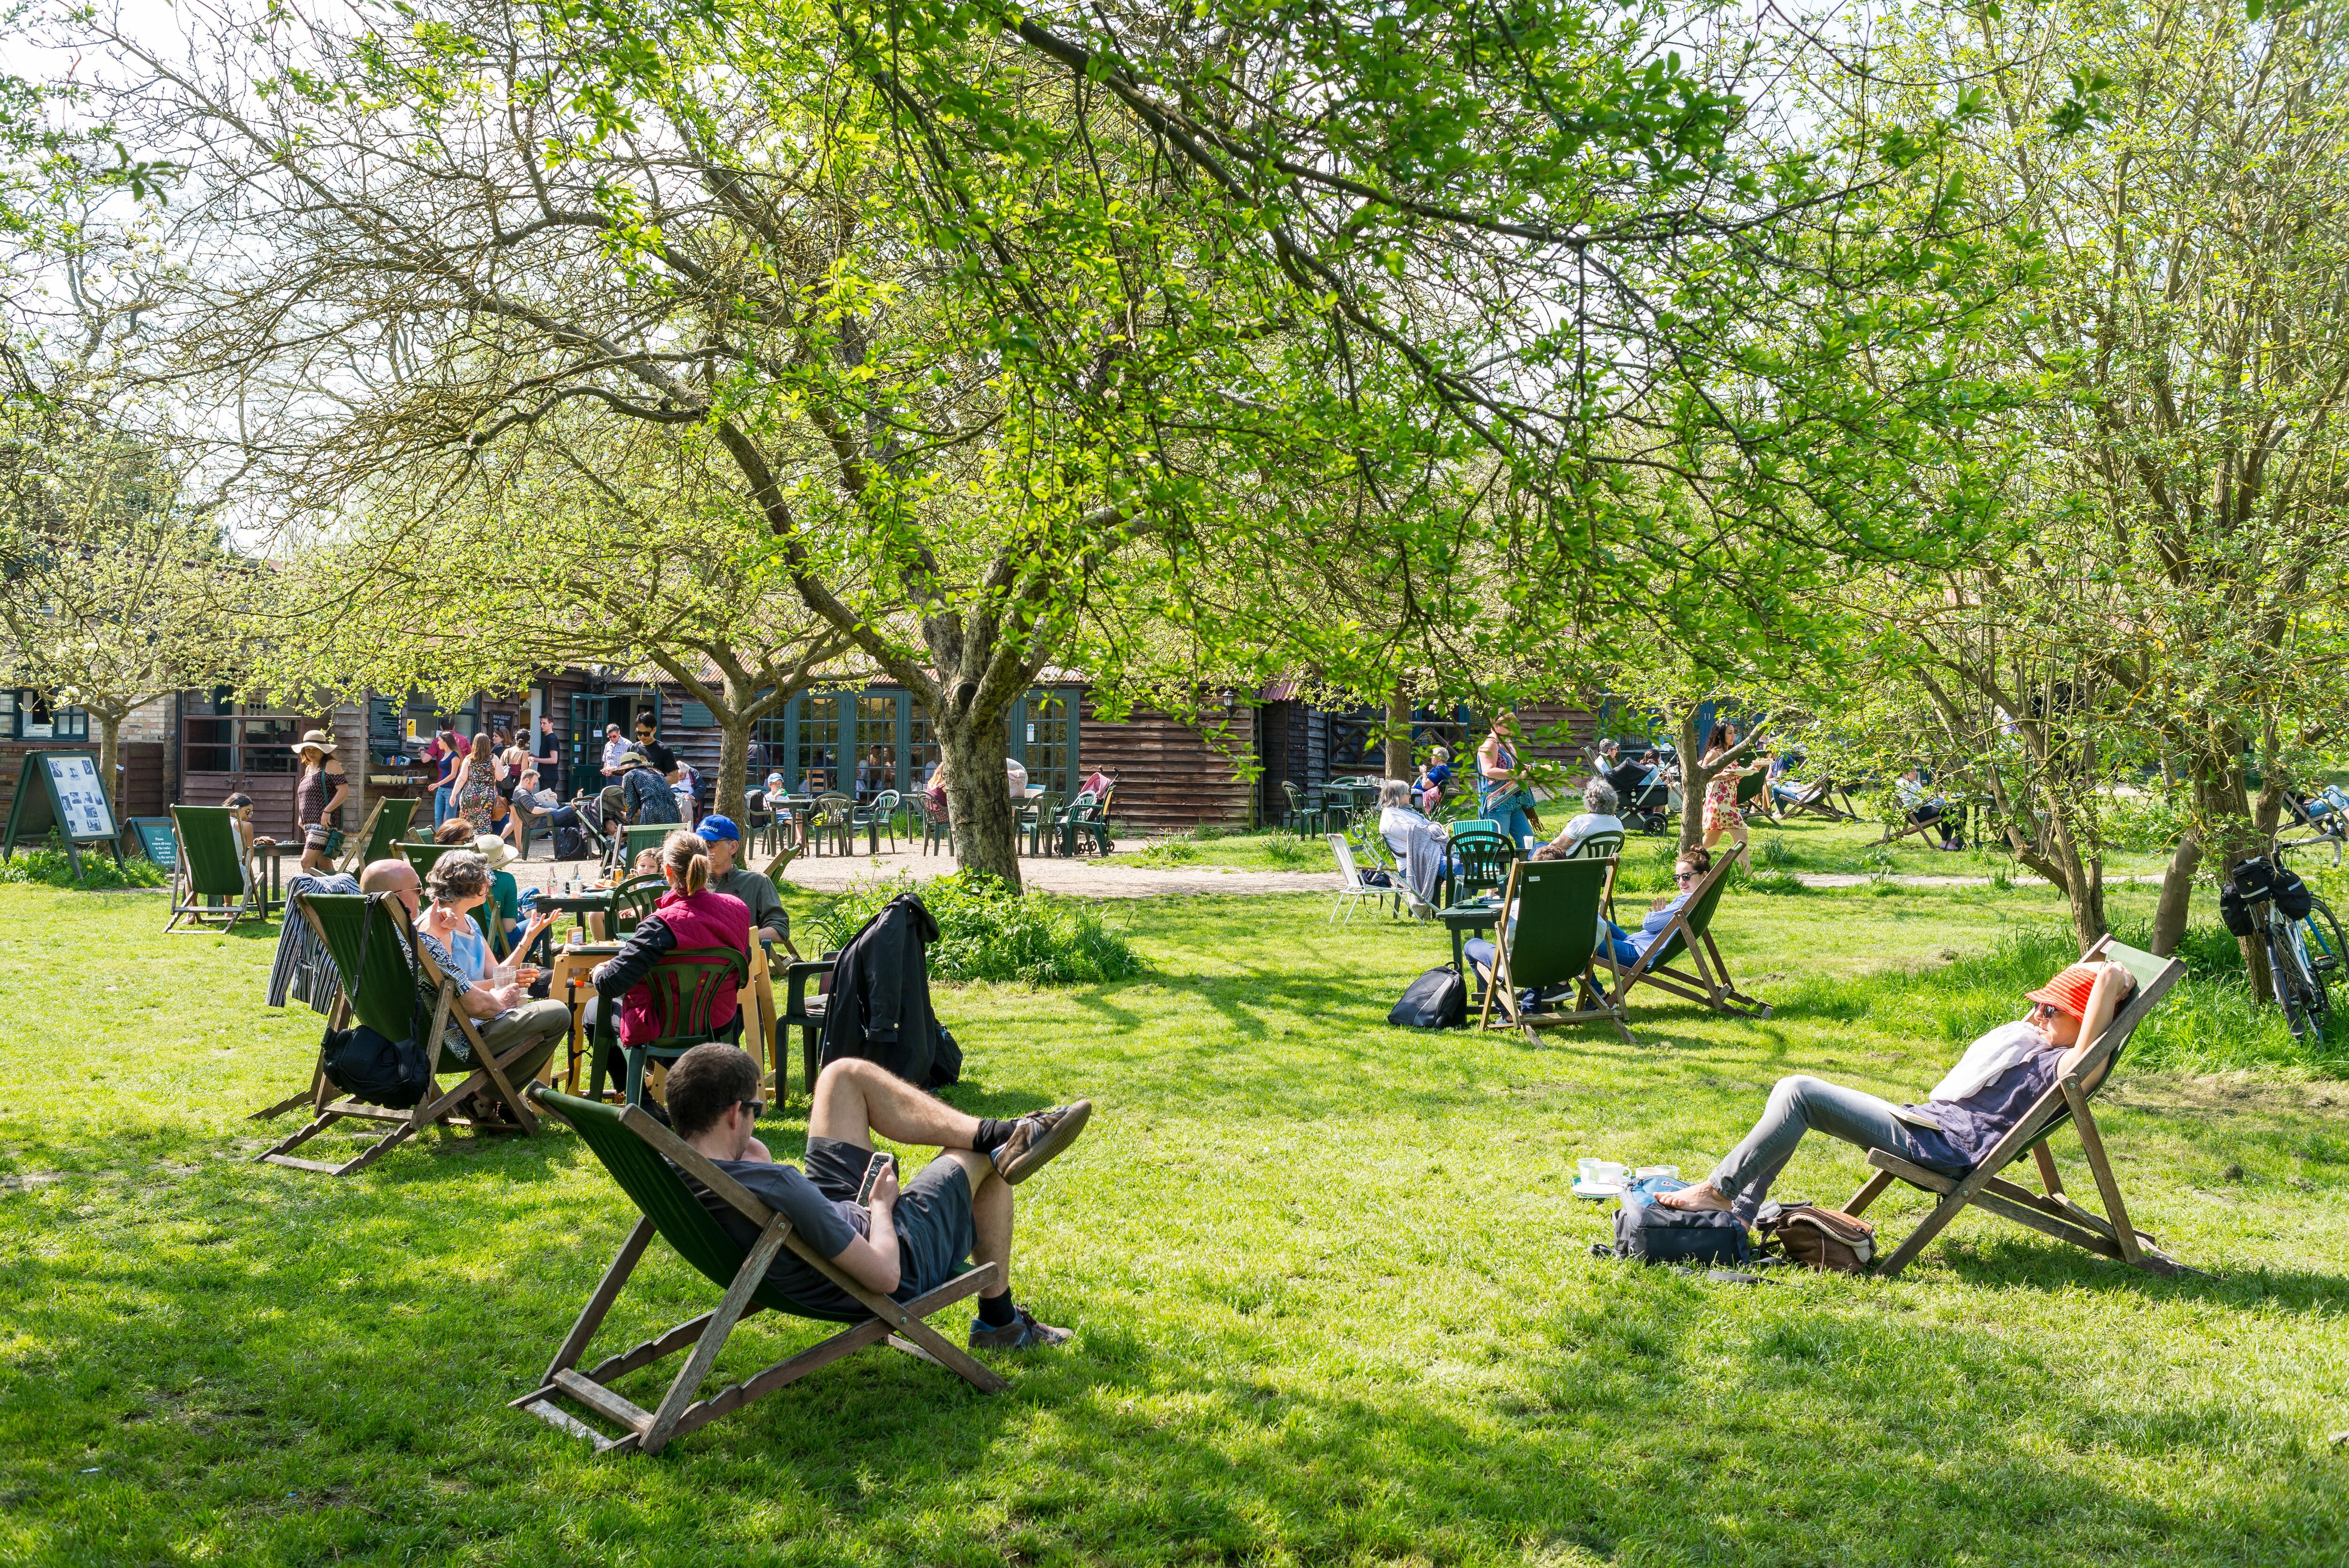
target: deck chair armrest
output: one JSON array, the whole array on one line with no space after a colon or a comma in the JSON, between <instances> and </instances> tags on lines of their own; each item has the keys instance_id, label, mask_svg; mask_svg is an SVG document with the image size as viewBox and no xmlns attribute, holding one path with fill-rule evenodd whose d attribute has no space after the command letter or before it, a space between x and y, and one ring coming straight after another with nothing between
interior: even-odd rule
<instances>
[{"instance_id":1,"label":"deck chair armrest","mask_svg":"<svg viewBox=\"0 0 2349 1568\"><path fill-rule=\"evenodd\" d=\"M1866 1156L1869 1167L1888 1172L1920 1188L1939 1193L1945 1194L1955 1188L1961 1179L1919 1166L1880 1149L1870 1149Z\"/></svg>"}]
</instances>

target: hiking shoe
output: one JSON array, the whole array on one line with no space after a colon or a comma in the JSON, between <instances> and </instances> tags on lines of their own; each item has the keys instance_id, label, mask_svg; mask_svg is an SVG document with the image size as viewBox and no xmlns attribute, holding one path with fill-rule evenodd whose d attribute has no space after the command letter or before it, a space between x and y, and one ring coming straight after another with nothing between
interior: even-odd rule
<instances>
[{"instance_id":1,"label":"hiking shoe","mask_svg":"<svg viewBox=\"0 0 2349 1568\"><path fill-rule=\"evenodd\" d=\"M1018 1307L1013 1323L993 1327L979 1320L974 1320L969 1332L968 1346L972 1350L1020 1350L1058 1346L1074 1337L1072 1330L1040 1324L1025 1307Z\"/></svg>"},{"instance_id":2,"label":"hiking shoe","mask_svg":"<svg viewBox=\"0 0 2349 1568\"><path fill-rule=\"evenodd\" d=\"M1007 1184L1015 1186L1030 1177L1071 1144L1088 1122L1092 1107L1087 1099L1019 1117L1009 1138L991 1152L991 1159L998 1172Z\"/></svg>"}]
</instances>

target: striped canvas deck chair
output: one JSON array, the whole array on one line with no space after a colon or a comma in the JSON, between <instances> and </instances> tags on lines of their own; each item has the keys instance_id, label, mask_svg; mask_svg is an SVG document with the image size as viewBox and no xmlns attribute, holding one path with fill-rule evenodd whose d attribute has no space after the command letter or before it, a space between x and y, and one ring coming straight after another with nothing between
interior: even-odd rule
<instances>
[{"instance_id":1,"label":"striped canvas deck chair","mask_svg":"<svg viewBox=\"0 0 2349 1568\"><path fill-rule=\"evenodd\" d=\"M503 1102L512 1123L483 1123L481 1130L535 1133L538 1120L505 1072L531 1043L520 1042L502 1061L494 1059L473 1023L457 1003L457 986L433 965L429 952L409 940L398 903L381 894L306 894L295 899L295 909L310 923L346 983L331 1026L344 1029L356 1018L391 1039L406 1038L429 1017L425 1038L434 1061L433 1087L413 1109L395 1109L340 1097L326 1075L323 1048L314 1067L311 1088L254 1113L250 1119L267 1119L306 1105L313 1119L291 1135L254 1158L258 1161L333 1175L352 1174L429 1125L476 1126L453 1108L481 1091ZM297 1157L291 1151L346 1119L384 1126L382 1136L344 1161L324 1161ZM437 1045L452 1017L470 1047L471 1069L444 1068ZM437 987L437 1001L429 1015L418 1006L419 992L415 965ZM454 1089L439 1087L444 1070L464 1072Z\"/></svg>"},{"instance_id":2,"label":"striped canvas deck chair","mask_svg":"<svg viewBox=\"0 0 2349 1568\"><path fill-rule=\"evenodd\" d=\"M607 1106L532 1086L533 1101L571 1125L640 1212L638 1219L533 1389L511 1404L594 1444L597 1454L657 1454L672 1440L857 1350L881 1343L940 1365L987 1394L1004 1388L1004 1381L924 1319L996 1284L998 1264L971 1267L933 1292L903 1305L867 1289L809 1247L781 1217L636 1105ZM765 1274L777 1254L788 1248L864 1307L843 1331L703 1398L694 1398L740 1319L763 1309L807 1318L817 1315L766 1287ZM723 1294L716 1308L581 1372L577 1364L656 1233ZM619 1378L690 1347L656 1408L647 1410L614 1389ZM761 1229L756 1243L746 1250L733 1239L688 1186L685 1171ZM608 1438L561 1407L562 1399L623 1430Z\"/></svg>"},{"instance_id":3,"label":"striped canvas deck chair","mask_svg":"<svg viewBox=\"0 0 2349 1568\"><path fill-rule=\"evenodd\" d=\"M2100 1255L2168 1278L2186 1267L2160 1249L2155 1238L2134 1229L2088 1103L2118 1060L2135 1027L2158 1006L2185 972L2182 960L2164 959L2119 943L2107 934L2085 956L2120 963L2137 981L2127 1004L2073 1070L2046 1092L1971 1171L1953 1176L1919 1167L1882 1150L1870 1150L1868 1161L1876 1171L1845 1207L1858 1215L1896 1179L1939 1196L1935 1207L1898 1248L1878 1259L1874 1272L1888 1277L1898 1274L1966 1207L1973 1206ZM2065 1194L2048 1141L2068 1123L2075 1128L2105 1213L2099 1216ZM2000 1174L2027 1151L2033 1157L2043 1191L2036 1192Z\"/></svg>"},{"instance_id":4,"label":"striped canvas deck chair","mask_svg":"<svg viewBox=\"0 0 2349 1568\"><path fill-rule=\"evenodd\" d=\"M227 930L243 919L265 920L262 886L250 877L246 857L236 830L234 814L229 808L173 805L170 809L177 847L175 866L170 888L171 903L164 932L184 934L205 930Z\"/></svg>"}]
</instances>

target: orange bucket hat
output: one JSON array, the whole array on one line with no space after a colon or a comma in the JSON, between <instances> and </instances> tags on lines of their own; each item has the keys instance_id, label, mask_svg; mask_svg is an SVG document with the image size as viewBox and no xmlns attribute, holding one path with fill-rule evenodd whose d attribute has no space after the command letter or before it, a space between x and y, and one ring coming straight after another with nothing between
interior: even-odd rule
<instances>
[{"instance_id":1,"label":"orange bucket hat","mask_svg":"<svg viewBox=\"0 0 2349 1568\"><path fill-rule=\"evenodd\" d=\"M2085 964L2075 964L2065 968L2041 988L2026 993L2026 999L2052 1006L2076 1018L2083 1018L2097 974L2096 969Z\"/></svg>"}]
</instances>

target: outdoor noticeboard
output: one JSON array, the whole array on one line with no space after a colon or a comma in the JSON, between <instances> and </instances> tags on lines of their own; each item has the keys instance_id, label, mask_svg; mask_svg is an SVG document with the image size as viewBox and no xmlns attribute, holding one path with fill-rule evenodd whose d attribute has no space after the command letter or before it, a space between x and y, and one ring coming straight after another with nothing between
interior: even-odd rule
<instances>
[{"instance_id":1,"label":"outdoor noticeboard","mask_svg":"<svg viewBox=\"0 0 2349 1568\"><path fill-rule=\"evenodd\" d=\"M97 754L87 750L39 750L26 753L4 833L0 835L0 859L10 858L19 844L38 844L54 830L65 843L78 880L80 875L79 853L84 848L105 848L119 861L119 829L108 792L102 786Z\"/></svg>"}]
</instances>

